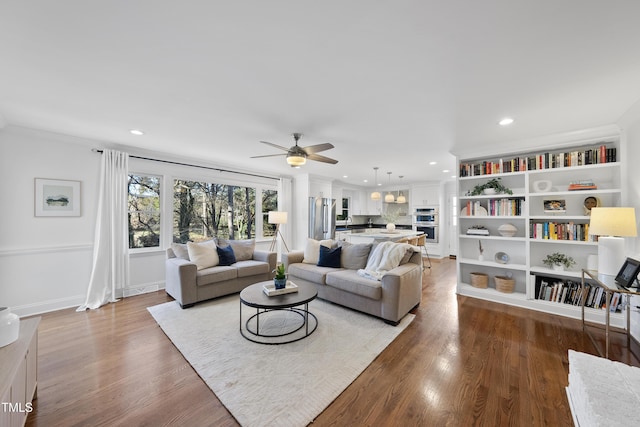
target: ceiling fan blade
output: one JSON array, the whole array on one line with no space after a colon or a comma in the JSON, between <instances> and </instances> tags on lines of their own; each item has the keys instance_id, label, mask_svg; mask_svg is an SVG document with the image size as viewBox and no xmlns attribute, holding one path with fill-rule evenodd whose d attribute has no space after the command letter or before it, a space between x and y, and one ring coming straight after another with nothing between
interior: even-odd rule
<instances>
[{"instance_id":1,"label":"ceiling fan blade","mask_svg":"<svg viewBox=\"0 0 640 427\"><path fill-rule=\"evenodd\" d=\"M284 147L270 142L265 141L261 141L259 142L278 148L287 151L289 151L289 148Z\"/></svg>"},{"instance_id":2,"label":"ceiling fan blade","mask_svg":"<svg viewBox=\"0 0 640 427\"><path fill-rule=\"evenodd\" d=\"M304 147L303 146L304 151L308 154L312 154L328 150L334 148L333 144L327 143L322 143L324 144L320 144Z\"/></svg>"},{"instance_id":3,"label":"ceiling fan blade","mask_svg":"<svg viewBox=\"0 0 640 427\"><path fill-rule=\"evenodd\" d=\"M333 164L337 164L338 162L337 160L324 156L316 154L307 154L307 159L321 162Z\"/></svg>"},{"instance_id":4,"label":"ceiling fan blade","mask_svg":"<svg viewBox=\"0 0 640 427\"><path fill-rule=\"evenodd\" d=\"M280 154L264 155L252 156L249 158L257 158L272 157L276 157L285 156L288 154L286 153L282 153Z\"/></svg>"}]
</instances>

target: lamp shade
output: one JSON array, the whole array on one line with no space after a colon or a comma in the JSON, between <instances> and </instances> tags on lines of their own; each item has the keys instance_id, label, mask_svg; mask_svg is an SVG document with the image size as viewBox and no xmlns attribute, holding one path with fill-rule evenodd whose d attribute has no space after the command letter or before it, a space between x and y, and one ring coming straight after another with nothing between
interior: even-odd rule
<instances>
[{"instance_id":1,"label":"lamp shade","mask_svg":"<svg viewBox=\"0 0 640 427\"><path fill-rule=\"evenodd\" d=\"M271 224L286 224L288 219L288 213L283 211L269 211L268 216L268 222Z\"/></svg>"},{"instance_id":2,"label":"lamp shade","mask_svg":"<svg viewBox=\"0 0 640 427\"><path fill-rule=\"evenodd\" d=\"M385 202L389 203L393 203L395 200L395 199L394 195L389 192L385 196Z\"/></svg>"},{"instance_id":3,"label":"lamp shade","mask_svg":"<svg viewBox=\"0 0 640 427\"><path fill-rule=\"evenodd\" d=\"M613 236L624 237L637 235L637 231L635 213L635 208L627 207L595 207L591 209L589 229L589 235L608 236Z\"/></svg>"},{"instance_id":4,"label":"lamp shade","mask_svg":"<svg viewBox=\"0 0 640 427\"><path fill-rule=\"evenodd\" d=\"M381 200L381 193L377 191L375 191L371 193L371 200L376 201Z\"/></svg>"}]
</instances>

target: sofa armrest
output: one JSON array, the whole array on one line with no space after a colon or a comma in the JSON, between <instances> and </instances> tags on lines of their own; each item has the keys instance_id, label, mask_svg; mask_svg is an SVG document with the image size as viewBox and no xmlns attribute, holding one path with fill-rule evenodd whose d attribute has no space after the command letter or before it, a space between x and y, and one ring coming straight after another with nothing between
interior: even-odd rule
<instances>
[{"instance_id":1,"label":"sofa armrest","mask_svg":"<svg viewBox=\"0 0 640 427\"><path fill-rule=\"evenodd\" d=\"M304 252L302 251L290 251L292 252L284 253L282 255L282 261L285 266L286 270L290 264L300 263L303 261L304 257Z\"/></svg>"},{"instance_id":2,"label":"sofa armrest","mask_svg":"<svg viewBox=\"0 0 640 427\"><path fill-rule=\"evenodd\" d=\"M420 304L422 293L422 265L411 262L408 262L389 271L382 277L382 304L381 313L383 318L393 322L397 322L409 311L414 307Z\"/></svg>"},{"instance_id":3,"label":"sofa armrest","mask_svg":"<svg viewBox=\"0 0 640 427\"><path fill-rule=\"evenodd\" d=\"M165 261L166 267L165 288L167 293L173 297L182 306L194 304L197 300L197 289L196 280L197 266L189 261L181 258L170 258Z\"/></svg>"},{"instance_id":4,"label":"sofa armrest","mask_svg":"<svg viewBox=\"0 0 640 427\"><path fill-rule=\"evenodd\" d=\"M260 250L254 250L253 260L265 262L269 263L269 272L273 271L276 267L277 261L277 252L272 252Z\"/></svg>"}]
</instances>

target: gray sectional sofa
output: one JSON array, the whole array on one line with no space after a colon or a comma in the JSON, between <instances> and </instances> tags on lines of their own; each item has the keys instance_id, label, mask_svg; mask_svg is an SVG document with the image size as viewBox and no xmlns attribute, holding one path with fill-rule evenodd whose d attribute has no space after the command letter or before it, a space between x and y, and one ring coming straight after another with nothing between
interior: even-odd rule
<instances>
[{"instance_id":1,"label":"gray sectional sofa","mask_svg":"<svg viewBox=\"0 0 640 427\"><path fill-rule=\"evenodd\" d=\"M193 306L197 302L239 292L249 285L262 281L269 280L273 277L272 272L275 268L277 253L255 250L251 241L226 241L224 245L233 247L239 260L228 266L218 265L208 267L200 265L190 259L184 245L174 245L166 250L166 292L178 302L183 309Z\"/></svg>"},{"instance_id":2,"label":"gray sectional sofa","mask_svg":"<svg viewBox=\"0 0 640 427\"><path fill-rule=\"evenodd\" d=\"M411 310L420 304L422 292L422 253L409 251L398 266L386 272L380 281L363 277L358 274L358 270L365 267L372 245L353 245L345 242L325 241L325 245L333 247L342 246L340 267L330 267L320 266L314 263L315 259L305 259L305 251L295 251L283 254L282 259L287 269L288 279L295 283L308 283L317 288L319 298L381 318L386 322L395 325Z\"/></svg>"}]
</instances>

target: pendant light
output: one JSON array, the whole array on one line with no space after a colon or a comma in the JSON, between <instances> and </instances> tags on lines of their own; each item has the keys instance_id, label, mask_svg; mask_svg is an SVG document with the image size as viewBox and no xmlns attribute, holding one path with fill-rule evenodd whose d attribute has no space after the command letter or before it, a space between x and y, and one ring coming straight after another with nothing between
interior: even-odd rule
<instances>
[{"instance_id":1,"label":"pendant light","mask_svg":"<svg viewBox=\"0 0 640 427\"><path fill-rule=\"evenodd\" d=\"M378 189L375 189L371 194L370 196L372 201L377 201L381 199L381 193L376 190ZM378 167L374 167L375 175L375 185L377 188L377 172L379 168Z\"/></svg>"},{"instance_id":2,"label":"pendant light","mask_svg":"<svg viewBox=\"0 0 640 427\"><path fill-rule=\"evenodd\" d=\"M402 190L399 190L399 194L397 198L397 203L406 203L406 197L403 195ZM400 181L403 177L404 176L399 176Z\"/></svg>"},{"instance_id":3,"label":"pendant light","mask_svg":"<svg viewBox=\"0 0 640 427\"><path fill-rule=\"evenodd\" d=\"M385 202L388 203L392 203L395 201L395 197L394 196L389 189L387 194L385 196ZM387 172L389 179L389 186L391 185L390 181L390 177L392 173L393 172Z\"/></svg>"}]
</instances>

